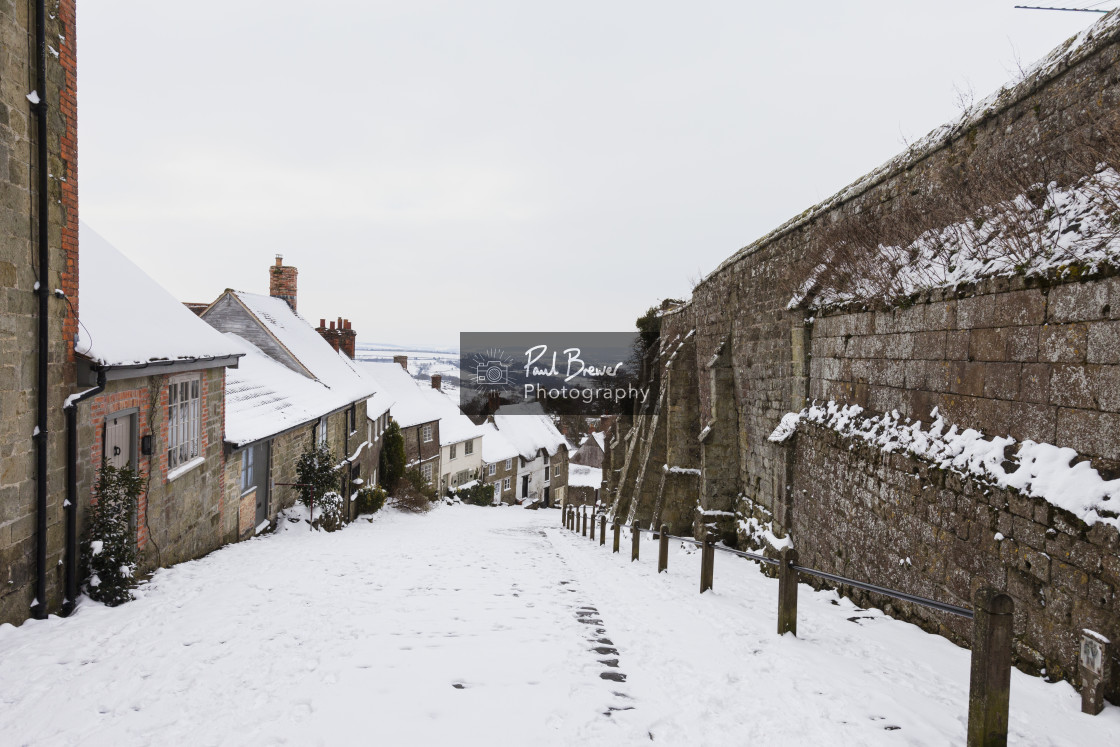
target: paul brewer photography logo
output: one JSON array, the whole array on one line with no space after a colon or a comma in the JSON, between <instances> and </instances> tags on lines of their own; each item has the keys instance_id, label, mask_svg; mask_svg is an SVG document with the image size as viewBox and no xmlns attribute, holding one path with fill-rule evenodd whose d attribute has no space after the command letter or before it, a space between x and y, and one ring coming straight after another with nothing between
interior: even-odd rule
<instances>
[{"instance_id":1,"label":"paul brewer photography logo","mask_svg":"<svg viewBox=\"0 0 1120 747\"><path fill-rule=\"evenodd\" d=\"M586 333L500 333L463 333L460 340L461 366L464 385L460 390L463 410L478 409L484 401L491 411L502 405L513 405L537 402L550 412L586 412L591 415L619 411L635 402L644 403L649 396L649 386L639 385L634 357L635 334L606 332Z\"/></svg>"}]
</instances>

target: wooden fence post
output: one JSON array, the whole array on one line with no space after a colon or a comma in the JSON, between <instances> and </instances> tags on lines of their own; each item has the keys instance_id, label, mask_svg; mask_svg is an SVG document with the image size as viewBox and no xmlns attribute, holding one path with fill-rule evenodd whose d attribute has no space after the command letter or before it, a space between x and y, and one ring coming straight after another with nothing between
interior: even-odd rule
<instances>
[{"instance_id":1,"label":"wooden fence post","mask_svg":"<svg viewBox=\"0 0 1120 747\"><path fill-rule=\"evenodd\" d=\"M595 517L593 512L589 520L589 536L592 542L595 538Z\"/></svg>"},{"instance_id":2,"label":"wooden fence post","mask_svg":"<svg viewBox=\"0 0 1120 747\"><path fill-rule=\"evenodd\" d=\"M604 545L606 540L606 516L604 515L600 517L600 546Z\"/></svg>"},{"instance_id":3,"label":"wooden fence post","mask_svg":"<svg viewBox=\"0 0 1120 747\"><path fill-rule=\"evenodd\" d=\"M574 513L574 507L570 506L568 512L567 523L567 527L570 531L573 527Z\"/></svg>"},{"instance_id":4,"label":"wooden fence post","mask_svg":"<svg viewBox=\"0 0 1120 747\"><path fill-rule=\"evenodd\" d=\"M631 527L632 535L632 562L639 559L640 538L641 536L639 524L635 519Z\"/></svg>"},{"instance_id":5,"label":"wooden fence post","mask_svg":"<svg viewBox=\"0 0 1120 747\"><path fill-rule=\"evenodd\" d=\"M613 553L619 553L620 549L620 529L621 527L617 519L616 519L613 525Z\"/></svg>"},{"instance_id":6,"label":"wooden fence post","mask_svg":"<svg viewBox=\"0 0 1120 747\"><path fill-rule=\"evenodd\" d=\"M1006 593L990 588L980 588L973 595L973 631L967 738L968 747L1004 746L1007 742L1014 601Z\"/></svg>"},{"instance_id":7,"label":"wooden fence post","mask_svg":"<svg viewBox=\"0 0 1120 747\"><path fill-rule=\"evenodd\" d=\"M581 535L586 538L587 534L587 530L588 518L587 513L585 507L581 506Z\"/></svg>"},{"instance_id":8,"label":"wooden fence post","mask_svg":"<svg viewBox=\"0 0 1120 747\"><path fill-rule=\"evenodd\" d=\"M793 567L798 562L798 555L795 549L787 547L780 551L778 576L779 584L778 634L782 635L788 632L796 636L797 620L798 573Z\"/></svg>"},{"instance_id":9,"label":"wooden fence post","mask_svg":"<svg viewBox=\"0 0 1120 747\"><path fill-rule=\"evenodd\" d=\"M714 574L714 534L709 531L705 535L702 547L701 562L701 573L700 594L713 588Z\"/></svg>"},{"instance_id":10,"label":"wooden fence post","mask_svg":"<svg viewBox=\"0 0 1120 747\"><path fill-rule=\"evenodd\" d=\"M667 570L668 558L668 525L662 524L660 529L658 563L658 571L659 573Z\"/></svg>"}]
</instances>

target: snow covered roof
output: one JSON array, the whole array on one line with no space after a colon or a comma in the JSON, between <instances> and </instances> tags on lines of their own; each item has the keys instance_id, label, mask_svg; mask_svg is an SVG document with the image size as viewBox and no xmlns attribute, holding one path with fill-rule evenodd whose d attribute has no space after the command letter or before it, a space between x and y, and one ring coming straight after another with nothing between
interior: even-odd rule
<instances>
[{"instance_id":1,"label":"snow covered roof","mask_svg":"<svg viewBox=\"0 0 1120 747\"><path fill-rule=\"evenodd\" d=\"M347 394L333 390L317 380L306 377L276 361L247 341L234 334L226 334L227 338L244 354L238 368L226 371L225 430L225 441L237 447L260 440L308 422L344 407L351 402Z\"/></svg>"},{"instance_id":2,"label":"snow covered roof","mask_svg":"<svg viewBox=\"0 0 1120 747\"><path fill-rule=\"evenodd\" d=\"M492 464L519 457L520 455L518 450L493 423L488 422L479 427L482 437L482 458L485 463Z\"/></svg>"},{"instance_id":3,"label":"snow covered roof","mask_svg":"<svg viewBox=\"0 0 1120 747\"><path fill-rule=\"evenodd\" d=\"M584 447L589 441L593 440L598 445L599 449L605 451L605 443L604 434L601 432L596 432L584 436L579 443L580 448Z\"/></svg>"},{"instance_id":4,"label":"snow covered roof","mask_svg":"<svg viewBox=\"0 0 1120 747\"><path fill-rule=\"evenodd\" d=\"M430 387L420 387L423 395L439 416L439 433L441 446L446 446L482 436L482 432L479 426L474 424L460 409L453 399L443 392Z\"/></svg>"},{"instance_id":5,"label":"snow covered roof","mask_svg":"<svg viewBox=\"0 0 1120 747\"><path fill-rule=\"evenodd\" d=\"M568 470L568 481L567 483L569 487L590 487L598 489L602 484L602 469L576 464L570 464Z\"/></svg>"},{"instance_id":6,"label":"snow covered roof","mask_svg":"<svg viewBox=\"0 0 1120 747\"><path fill-rule=\"evenodd\" d=\"M393 362L361 362L361 366L376 383L378 392L367 401L367 412L370 407L381 408L387 401L391 403L393 419L403 428L440 420L440 414L432 402L428 400L419 384L400 364Z\"/></svg>"},{"instance_id":7,"label":"snow covered roof","mask_svg":"<svg viewBox=\"0 0 1120 747\"><path fill-rule=\"evenodd\" d=\"M241 354L242 350L200 319L107 241L84 223L79 222L79 285L80 289L79 332L75 345L76 352L101 366L110 367L141 366L152 363L209 361Z\"/></svg>"},{"instance_id":8,"label":"snow covered roof","mask_svg":"<svg viewBox=\"0 0 1120 747\"><path fill-rule=\"evenodd\" d=\"M334 350L328 342L305 320L296 313L283 299L238 291L229 291L231 295L235 298L250 312L266 331L274 337L310 375L349 403L367 398L374 394L377 388L374 381L361 366L343 353Z\"/></svg>"},{"instance_id":9,"label":"snow covered roof","mask_svg":"<svg viewBox=\"0 0 1120 747\"><path fill-rule=\"evenodd\" d=\"M502 406L494 415L494 420L498 429L514 446L522 457L528 460L536 458L542 448L551 456L555 455L561 447L571 450L571 446L556 428L551 419L544 411L540 403L533 402L514 405Z\"/></svg>"}]
</instances>

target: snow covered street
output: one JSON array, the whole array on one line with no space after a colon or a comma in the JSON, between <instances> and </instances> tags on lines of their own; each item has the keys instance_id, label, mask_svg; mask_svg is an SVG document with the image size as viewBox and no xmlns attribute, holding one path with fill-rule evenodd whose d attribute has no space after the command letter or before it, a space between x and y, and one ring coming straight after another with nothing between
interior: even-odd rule
<instances>
[{"instance_id":1,"label":"snow covered street","mask_svg":"<svg viewBox=\"0 0 1120 747\"><path fill-rule=\"evenodd\" d=\"M590 540L561 528L559 511L453 506L414 516L389 509L334 534L308 532L305 523L218 551L203 559L159 571L131 603L113 610L85 600L74 617L0 627L0 744L21 744L598 744L962 744L967 710L969 654L941 638L801 586L798 637L775 635L776 585L748 561L717 554L714 592L698 595L699 552L673 546L667 574L656 574L656 544L646 539L638 563ZM1047 684L1014 671L1009 741L1018 744L1106 745L1120 743L1120 708L1110 706L1097 718L1079 714L1080 697L1068 684Z\"/></svg>"}]
</instances>

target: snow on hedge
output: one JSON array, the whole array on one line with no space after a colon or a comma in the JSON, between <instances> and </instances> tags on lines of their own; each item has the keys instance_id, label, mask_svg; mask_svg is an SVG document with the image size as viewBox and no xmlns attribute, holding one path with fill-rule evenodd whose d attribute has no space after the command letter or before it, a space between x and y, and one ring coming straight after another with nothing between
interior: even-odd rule
<instances>
[{"instance_id":1,"label":"snow on hedge","mask_svg":"<svg viewBox=\"0 0 1120 747\"><path fill-rule=\"evenodd\" d=\"M1045 199L1033 201L1026 195L982 210L973 219L925 232L907 246L879 246L875 263L885 271L844 275L841 288L830 279L830 264L821 263L787 304L790 309L804 304L811 308L831 307L859 301L902 299L924 290L953 287L991 277L1016 275L1041 276L1067 273L1073 264L1089 274L1120 263L1120 238L1116 226L1116 211L1120 196L1120 173L1111 168L1105 168L1067 188L1054 183L1038 186Z\"/></svg>"},{"instance_id":2,"label":"snow on hedge","mask_svg":"<svg viewBox=\"0 0 1120 747\"><path fill-rule=\"evenodd\" d=\"M569 465L568 482L568 487L588 487L598 489L602 486L602 469L573 463Z\"/></svg>"},{"instance_id":3,"label":"snow on hedge","mask_svg":"<svg viewBox=\"0 0 1120 747\"><path fill-rule=\"evenodd\" d=\"M907 452L931 461L940 468L971 476L1003 488L1011 488L1044 500L1075 515L1087 524L1106 523L1120 528L1120 479L1106 481L1087 461L1076 461L1079 456L1075 450L1029 440L1018 443L1010 437L986 437L978 430L947 424L936 408L931 413L932 423L926 428L921 421L902 419L897 411L875 416L864 415L859 405L841 405L831 401L823 405L815 404L798 413L788 413L770 436L771 441L780 442L786 440L802 420L828 427L848 438L859 439L888 453Z\"/></svg>"}]
</instances>

